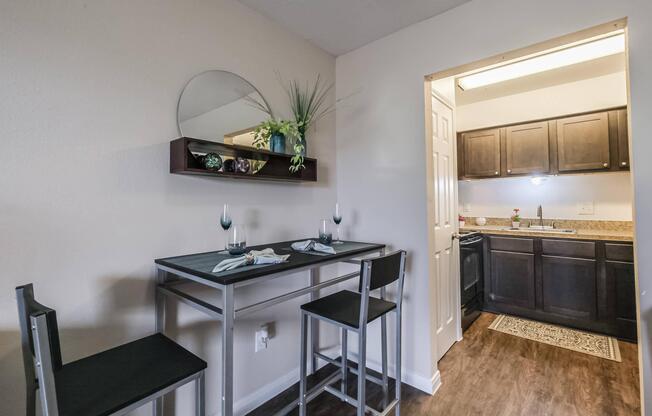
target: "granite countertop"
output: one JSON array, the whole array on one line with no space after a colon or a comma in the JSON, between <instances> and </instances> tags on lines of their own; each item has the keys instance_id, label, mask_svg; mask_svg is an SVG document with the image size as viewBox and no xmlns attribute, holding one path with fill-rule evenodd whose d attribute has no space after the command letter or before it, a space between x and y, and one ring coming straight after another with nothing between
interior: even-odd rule
<instances>
[{"instance_id":1,"label":"granite countertop","mask_svg":"<svg viewBox=\"0 0 652 416\"><path fill-rule=\"evenodd\" d=\"M630 242L633 241L633 232L630 230L616 230L594 229L588 229L576 228L577 232L572 234L567 233L544 232L533 230L529 230L522 228L523 231L510 230L508 226L494 225L486 225L482 226L467 224L459 229L462 231L476 231L489 234L534 237L546 237L557 238L576 239L595 240L618 241Z\"/></svg>"}]
</instances>

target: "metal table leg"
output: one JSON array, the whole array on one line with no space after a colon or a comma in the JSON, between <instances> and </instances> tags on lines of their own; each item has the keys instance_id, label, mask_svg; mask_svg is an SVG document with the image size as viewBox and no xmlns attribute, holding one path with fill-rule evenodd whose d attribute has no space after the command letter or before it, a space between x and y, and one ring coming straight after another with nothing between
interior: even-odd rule
<instances>
[{"instance_id":1,"label":"metal table leg","mask_svg":"<svg viewBox=\"0 0 652 416\"><path fill-rule=\"evenodd\" d=\"M233 414L233 357L233 347L234 341L233 337L235 310L234 309L234 290L233 285L227 285L222 287L223 307L222 336L222 377L221 381L222 399L222 416L232 416Z\"/></svg>"},{"instance_id":2,"label":"metal table leg","mask_svg":"<svg viewBox=\"0 0 652 416\"><path fill-rule=\"evenodd\" d=\"M310 322L310 346L309 350L311 367L310 368L311 374L315 373L318 368L318 362L315 354L319 349L319 324L317 319L311 317ZM310 287L319 283L319 268L312 268L309 273L310 275ZM319 292L311 292L310 297L310 302L319 298Z\"/></svg>"},{"instance_id":3,"label":"metal table leg","mask_svg":"<svg viewBox=\"0 0 652 416\"><path fill-rule=\"evenodd\" d=\"M166 296L158 290L158 285L165 283L167 276L167 272L158 268L157 270L155 296L155 329L157 333L165 333L166 301ZM164 397L162 396L154 400L152 412L153 416L162 416L163 414Z\"/></svg>"}]
</instances>

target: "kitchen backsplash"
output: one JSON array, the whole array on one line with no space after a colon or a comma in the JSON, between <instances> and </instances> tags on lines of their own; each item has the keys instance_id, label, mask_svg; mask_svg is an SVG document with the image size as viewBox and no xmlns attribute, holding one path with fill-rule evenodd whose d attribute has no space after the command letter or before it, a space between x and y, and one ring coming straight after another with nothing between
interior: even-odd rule
<instances>
[{"instance_id":1,"label":"kitchen backsplash","mask_svg":"<svg viewBox=\"0 0 652 416\"><path fill-rule=\"evenodd\" d=\"M632 201L631 176L628 171L621 173L612 173L565 175L543 177L538 185L533 183L530 177L521 177L464 181L459 181L459 213L464 216L509 217L514 208L520 208L521 217L537 217L537 206L542 205L544 218L555 218L573 220L599 220L632 221Z\"/></svg>"},{"instance_id":2,"label":"kitchen backsplash","mask_svg":"<svg viewBox=\"0 0 652 416\"><path fill-rule=\"evenodd\" d=\"M556 228L564 228L588 230L623 231L631 231L633 226L632 221L589 220L578 220L556 219L544 218L544 225L550 225L554 222ZM510 226L511 222L510 218L504 218L486 217L486 225L501 226ZM521 218L521 226L527 227L531 223L534 225L539 225L539 218ZM477 225L476 221L477 217L465 217L466 225Z\"/></svg>"}]
</instances>

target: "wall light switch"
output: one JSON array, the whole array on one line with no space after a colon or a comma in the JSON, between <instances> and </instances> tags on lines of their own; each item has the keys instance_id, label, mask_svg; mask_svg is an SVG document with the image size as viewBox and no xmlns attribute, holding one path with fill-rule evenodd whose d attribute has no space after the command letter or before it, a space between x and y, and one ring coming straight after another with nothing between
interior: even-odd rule
<instances>
[{"instance_id":1,"label":"wall light switch","mask_svg":"<svg viewBox=\"0 0 652 416\"><path fill-rule=\"evenodd\" d=\"M259 330L255 332L255 352L258 352L264 349L267 349L270 336L269 328L267 324L261 326Z\"/></svg>"},{"instance_id":2,"label":"wall light switch","mask_svg":"<svg viewBox=\"0 0 652 416\"><path fill-rule=\"evenodd\" d=\"M581 215L594 215L594 202L592 201L586 201L578 203L578 214Z\"/></svg>"}]
</instances>

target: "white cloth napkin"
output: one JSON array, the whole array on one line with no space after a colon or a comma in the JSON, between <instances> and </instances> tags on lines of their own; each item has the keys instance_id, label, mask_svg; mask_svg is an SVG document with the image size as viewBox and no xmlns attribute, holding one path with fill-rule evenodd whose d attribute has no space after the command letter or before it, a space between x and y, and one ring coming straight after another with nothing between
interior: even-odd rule
<instances>
[{"instance_id":1,"label":"white cloth napkin","mask_svg":"<svg viewBox=\"0 0 652 416\"><path fill-rule=\"evenodd\" d=\"M276 264L286 262L290 255L277 255L272 248L267 248L259 251L253 250L240 257L225 259L215 266L212 272L216 273L230 270L247 265L260 264Z\"/></svg>"},{"instance_id":2,"label":"white cloth napkin","mask_svg":"<svg viewBox=\"0 0 652 416\"><path fill-rule=\"evenodd\" d=\"M291 245L291 248L296 251L315 251L324 253L329 254L337 254L333 248L333 247L322 244L313 240L306 240L304 241L296 242Z\"/></svg>"}]
</instances>

